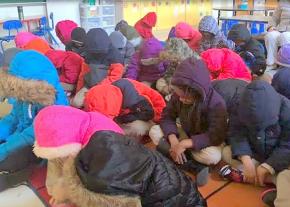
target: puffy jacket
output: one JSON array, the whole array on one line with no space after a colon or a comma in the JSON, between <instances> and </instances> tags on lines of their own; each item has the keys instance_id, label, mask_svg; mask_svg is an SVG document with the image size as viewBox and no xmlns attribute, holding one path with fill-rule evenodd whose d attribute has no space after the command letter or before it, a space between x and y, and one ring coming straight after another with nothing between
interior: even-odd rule
<instances>
[{"instance_id":1,"label":"puffy jacket","mask_svg":"<svg viewBox=\"0 0 290 207\"><path fill-rule=\"evenodd\" d=\"M33 51L24 51L17 54L10 65L8 72L2 72L0 76L0 97L11 97L15 99L11 113L0 120L0 135L1 141L5 141L5 143L0 145L1 160L11 153L24 146L33 145L34 141L33 121L38 112L45 106L54 104L61 105L67 105L68 103L66 96L60 84L57 72L55 68L48 58L37 52Z\"/></svg>"},{"instance_id":2,"label":"puffy jacket","mask_svg":"<svg viewBox=\"0 0 290 207\"><path fill-rule=\"evenodd\" d=\"M228 34L228 39L234 41L239 40L244 42L245 44L240 46L238 51L236 47L236 50L238 53L249 52L254 55L254 60L249 66L253 74L262 75L266 69L266 62L263 45L258 41L252 38L250 33L248 29L245 25L241 24L235 24L231 29Z\"/></svg>"},{"instance_id":3,"label":"puffy jacket","mask_svg":"<svg viewBox=\"0 0 290 207\"><path fill-rule=\"evenodd\" d=\"M140 51L137 52L132 56L131 61L127 68L127 70L124 76L125 78L129 78L134 80L143 81L154 82L160 78L165 74L167 65L166 62L155 63L153 62L152 64L148 65L144 65L141 63L141 59L157 58L162 50L162 46L158 40L154 38L152 38L144 41L140 47Z\"/></svg>"},{"instance_id":4,"label":"puffy jacket","mask_svg":"<svg viewBox=\"0 0 290 207\"><path fill-rule=\"evenodd\" d=\"M199 192L194 182L182 172L171 162L156 151L152 151L144 146L137 143L123 135L108 131L102 131L94 134L93 137L88 144L78 155L75 162L77 172L84 186L91 191L111 195L115 195L140 196L143 207L154 207L161 206L168 207L172 206L179 207L202 207L207 206ZM95 162L98 160L102 160L102 162Z\"/></svg>"},{"instance_id":5,"label":"puffy jacket","mask_svg":"<svg viewBox=\"0 0 290 207\"><path fill-rule=\"evenodd\" d=\"M51 160L51 159L62 158L78 152L84 147L85 147L94 133L101 130L108 130L123 134L123 130L114 122L103 114L96 112L85 112L69 106L48 106L40 111L37 115L34 122L35 136L34 153L39 157Z\"/></svg>"},{"instance_id":6,"label":"puffy jacket","mask_svg":"<svg viewBox=\"0 0 290 207\"><path fill-rule=\"evenodd\" d=\"M157 20L157 16L155 12L150 12L148 13L138 21L136 23L134 26L135 28L142 38L146 39L151 38L155 37L154 36L152 32L152 28L155 27Z\"/></svg>"},{"instance_id":7,"label":"puffy jacket","mask_svg":"<svg viewBox=\"0 0 290 207\"><path fill-rule=\"evenodd\" d=\"M230 49L234 49L235 45L234 44L231 40L227 40L223 33L219 28L217 21L211 16L205 16L200 20L199 25L199 31L202 32L207 32L212 34L214 36L210 39L205 39L203 38L200 43L199 53L200 52L202 52L212 48L221 48L226 47Z\"/></svg>"},{"instance_id":8,"label":"puffy jacket","mask_svg":"<svg viewBox=\"0 0 290 207\"><path fill-rule=\"evenodd\" d=\"M280 68L274 76L272 81L272 85L275 89L277 92L286 97L290 100L290 78L289 80L290 74L290 68L283 67L281 68Z\"/></svg>"},{"instance_id":9,"label":"puffy jacket","mask_svg":"<svg viewBox=\"0 0 290 207\"><path fill-rule=\"evenodd\" d=\"M250 82L252 79L251 74L248 68L241 57L237 54L231 50L226 48L219 49L213 48L215 49L210 49L202 53L201 52L201 57L204 61L206 63L211 75L211 79L214 80L219 80L231 78L239 79L244 80Z\"/></svg>"},{"instance_id":10,"label":"puffy jacket","mask_svg":"<svg viewBox=\"0 0 290 207\"><path fill-rule=\"evenodd\" d=\"M287 31L289 32L290 30L290 1L288 0L280 0L277 7L274 12L271 20L268 25L268 28L272 26L276 27L278 31L284 32Z\"/></svg>"},{"instance_id":11,"label":"puffy jacket","mask_svg":"<svg viewBox=\"0 0 290 207\"><path fill-rule=\"evenodd\" d=\"M272 167L275 171L279 172L289 167L290 163L290 105L290 101L276 92L272 86L264 81L258 80L252 82L247 86L238 106L238 115L235 120L231 122L229 133L229 138L233 154L233 157L248 155L262 163L265 163Z\"/></svg>"},{"instance_id":12,"label":"puffy jacket","mask_svg":"<svg viewBox=\"0 0 290 207\"><path fill-rule=\"evenodd\" d=\"M78 80L79 74L80 73L83 61L81 57L77 54L73 52L69 52L58 50L50 50L45 54L50 60L52 62L59 72L60 81L65 83L72 84L76 84Z\"/></svg>"},{"instance_id":13,"label":"puffy jacket","mask_svg":"<svg viewBox=\"0 0 290 207\"><path fill-rule=\"evenodd\" d=\"M173 85L182 86L186 86L193 89L199 93L201 97L200 101L197 104L200 111L200 115L196 109L194 113L191 112L191 105L186 105L181 102L176 94L173 95L166 107L163 111L160 123L161 128L166 139L171 134L178 134L176 123L176 119L180 117L181 127L193 141L194 150L199 150L211 146L221 145L224 140L226 135L227 117L226 106L222 97L212 88L208 71L203 61L195 58L188 58L179 65L171 81ZM191 113L199 115L200 123L197 127L195 117L189 117Z\"/></svg>"},{"instance_id":14,"label":"puffy jacket","mask_svg":"<svg viewBox=\"0 0 290 207\"><path fill-rule=\"evenodd\" d=\"M165 106L165 102L162 97L158 92L143 84L133 80L127 79L121 79L114 82L110 85L103 84L95 86L88 91L85 98L85 109L88 111L98 111L108 116L116 119L120 123L124 123L131 122L137 120L142 120L147 121L152 119L156 122L158 122L160 118L162 111Z\"/></svg>"},{"instance_id":15,"label":"puffy jacket","mask_svg":"<svg viewBox=\"0 0 290 207\"><path fill-rule=\"evenodd\" d=\"M175 35L176 37L181 39L186 40L186 41L191 49L195 51L199 48L200 40L201 42L202 37L201 33L188 24L184 22L179 22L175 27Z\"/></svg>"}]
</instances>

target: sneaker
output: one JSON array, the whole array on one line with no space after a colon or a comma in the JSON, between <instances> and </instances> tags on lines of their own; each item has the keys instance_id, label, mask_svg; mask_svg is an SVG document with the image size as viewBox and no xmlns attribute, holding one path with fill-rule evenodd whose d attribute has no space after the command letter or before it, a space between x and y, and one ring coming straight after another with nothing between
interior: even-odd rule
<instances>
[{"instance_id":1,"label":"sneaker","mask_svg":"<svg viewBox=\"0 0 290 207\"><path fill-rule=\"evenodd\" d=\"M277 190L276 188L272 188L267 190L266 190L261 194L261 198L264 203L270 207L274 207L275 206L274 203L275 200L277 195Z\"/></svg>"},{"instance_id":2,"label":"sneaker","mask_svg":"<svg viewBox=\"0 0 290 207\"><path fill-rule=\"evenodd\" d=\"M222 167L220 171L219 172L220 176L225 179L228 180L239 183L243 183L244 181L244 177L242 171L239 170L231 167L230 165L225 165L227 166Z\"/></svg>"}]
</instances>

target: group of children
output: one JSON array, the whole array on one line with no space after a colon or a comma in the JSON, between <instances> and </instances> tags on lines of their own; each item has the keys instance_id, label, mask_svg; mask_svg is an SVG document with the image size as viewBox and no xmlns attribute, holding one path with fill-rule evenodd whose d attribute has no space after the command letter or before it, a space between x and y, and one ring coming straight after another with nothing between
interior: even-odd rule
<instances>
[{"instance_id":1,"label":"group of children","mask_svg":"<svg viewBox=\"0 0 290 207\"><path fill-rule=\"evenodd\" d=\"M66 51L55 50L46 41L27 32L18 33L15 40L16 48L8 49L3 53L2 69L0 73L0 96L13 105L12 112L0 120L0 191L26 180L27 169L39 162L39 157L48 160L46 186L51 199L51 206L65 205L82 207L97 206L178 206L182 207L191 206L201 207L208 206L200 194L194 181L187 177L182 170L189 171L196 175L196 182L199 186L207 184L209 166L215 166L222 178L237 182L255 184L262 186L276 184L276 188L268 189L263 195L263 200L271 206L284 207L289 206L287 187L290 183L290 44L281 45L275 62L279 67L273 79L265 74L267 64L264 46L252 37L246 26L238 24L233 26L227 37L221 32L215 19L211 16L206 16L201 19L198 30L181 21L171 29L166 42L159 41L152 32L157 20L157 14L150 12L132 26L123 20L116 25L115 31L108 35L102 28L96 28L86 31L69 20L58 22L57 29L58 38L65 44ZM149 150L142 144L148 135L156 146L156 150Z\"/></svg>"}]
</instances>

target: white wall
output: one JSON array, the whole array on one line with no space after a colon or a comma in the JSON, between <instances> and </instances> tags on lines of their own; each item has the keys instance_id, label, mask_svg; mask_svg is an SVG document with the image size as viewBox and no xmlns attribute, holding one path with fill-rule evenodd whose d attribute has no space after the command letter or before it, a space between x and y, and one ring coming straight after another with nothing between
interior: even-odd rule
<instances>
[{"instance_id":1,"label":"white wall","mask_svg":"<svg viewBox=\"0 0 290 207\"><path fill-rule=\"evenodd\" d=\"M212 0L213 3L212 4L213 9L215 7L226 7L224 6L228 7L226 6L232 7L233 5L233 0ZM222 13L221 11L221 16L232 16L232 12L227 12L223 11ZM218 11L214 10L213 11L212 15L217 19L218 15Z\"/></svg>"}]
</instances>

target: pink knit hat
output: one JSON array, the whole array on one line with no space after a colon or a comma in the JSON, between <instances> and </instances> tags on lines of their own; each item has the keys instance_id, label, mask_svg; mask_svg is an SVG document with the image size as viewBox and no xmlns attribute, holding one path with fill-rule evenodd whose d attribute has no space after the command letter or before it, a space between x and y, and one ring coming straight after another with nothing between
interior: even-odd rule
<instances>
[{"instance_id":1,"label":"pink knit hat","mask_svg":"<svg viewBox=\"0 0 290 207\"><path fill-rule=\"evenodd\" d=\"M123 134L123 131L114 121L100 113L96 112L85 112L75 108L67 106L59 106L55 105L53 106L49 106L40 111L36 117L34 122L35 138L34 153L39 157L47 159L52 159L69 156L70 155L75 155L87 144L94 133L103 130L108 130Z\"/></svg>"},{"instance_id":2,"label":"pink knit hat","mask_svg":"<svg viewBox=\"0 0 290 207\"><path fill-rule=\"evenodd\" d=\"M23 48L26 44L32 40L39 38L39 37L29 32L20 32L16 35L15 40L16 47L21 48Z\"/></svg>"}]
</instances>

